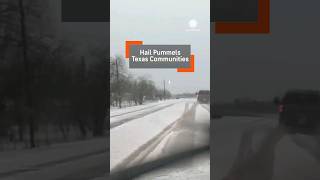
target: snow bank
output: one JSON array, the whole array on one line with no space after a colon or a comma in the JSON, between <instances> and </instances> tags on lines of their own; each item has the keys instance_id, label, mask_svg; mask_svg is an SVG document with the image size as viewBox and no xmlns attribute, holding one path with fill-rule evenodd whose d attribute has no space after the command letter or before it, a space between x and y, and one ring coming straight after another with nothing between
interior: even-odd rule
<instances>
[{"instance_id":1,"label":"snow bank","mask_svg":"<svg viewBox=\"0 0 320 180\"><path fill-rule=\"evenodd\" d=\"M126 108L120 111L119 109L116 113L111 113L110 116L110 124L125 120L125 119L136 118L139 116L154 112L161 109L169 106L176 103L180 102L182 101L172 100L168 100L168 101L150 104L144 106L140 106L135 108L126 109Z\"/></svg>"}]
</instances>

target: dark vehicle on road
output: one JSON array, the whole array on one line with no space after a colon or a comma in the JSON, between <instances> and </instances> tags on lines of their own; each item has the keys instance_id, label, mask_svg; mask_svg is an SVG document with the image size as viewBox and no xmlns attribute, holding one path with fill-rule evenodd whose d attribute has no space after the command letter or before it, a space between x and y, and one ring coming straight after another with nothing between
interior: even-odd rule
<instances>
[{"instance_id":1,"label":"dark vehicle on road","mask_svg":"<svg viewBox=\"0 0 320 180\"><path fill-rule=\"evenodd\" d=\"M312 90L292 90L287 92L281 100L278 98L275 99L275 103L278 105L279 119L279 125L285 127L289 132L296 133L308 133L306 134L313 133L319 129L320 123L320 92Z\"/></svg>"},{"instance_id":2,"label":"dark vehicle on road","mask_svg":"<svg viewBox=\"0 0 320 180\"><path fill-rule=\"evenodd\" d=\"M201 104L210 104L210 91L208 90L200 90L197 95L197 101Z\"/></svg>"}]
</instances>

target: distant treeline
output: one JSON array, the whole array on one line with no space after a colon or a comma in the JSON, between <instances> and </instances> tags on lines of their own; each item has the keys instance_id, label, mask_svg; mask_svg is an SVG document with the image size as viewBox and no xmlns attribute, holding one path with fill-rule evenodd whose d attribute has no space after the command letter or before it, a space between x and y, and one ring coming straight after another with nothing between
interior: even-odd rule
<instances>
[{"instance_id":1,"label":"distant treeline","mask_svg":"<svg viewBox=\"0 0 320 180\"><path fill-rule=\"evenodd\" d=\"M179 94L178 94L173 95L177 98L195 98L197 96L196 93L181 93Z\"/></svg>"},{"instance_id":2,"label":"distant treeline","mask_svg":"<svg viewBox=\"0 0 320 180\"><path fill-rule=\"evenodd\" d=\"M121 56L110 57L110 105L120 107L120 108L124 105L140 105L147 101L161 100L166 99L171 97L171 93L163 87L161 88L157 88L154 82L146 77L135 77L130 74L127 69L126 60Z\"/></svg>"},{"instance_id":3,"label":"distant treeline","mask_svg":"<svg viewBox=\"0 0 320 180\"><path fill-rule=\"evenodd\" d=\"M46 16L47 1L37 0L1 0L0 7L0 102L0 149L12 144L33 148L44 142L48 144L58 141L65 141L92 136L103 136L106 131L106 102L108 97L106 91L108 83L107 74L108 67L107 54L107 45L101 46L88 46L88 52L81 54L75 50L77 45L66 40L62 41L56 38L55 32Z\"/></svg>"}]
</instances>

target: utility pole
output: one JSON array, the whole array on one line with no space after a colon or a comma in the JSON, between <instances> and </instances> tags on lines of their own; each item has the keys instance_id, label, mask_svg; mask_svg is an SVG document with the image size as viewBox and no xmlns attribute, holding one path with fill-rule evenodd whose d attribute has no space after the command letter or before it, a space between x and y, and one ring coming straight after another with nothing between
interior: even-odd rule
<instances>
[{"instance_id":1,"label":"utility pole","mask_svg":"<svg viewBox=\"0 0 320 180\"><path fill-rule=\"evenodd\" d=\"M165 80L163 81L164 89L163 93L164 95L164 99L165 101L166 93Z\"/></svg>"},{"instance_id":2,"label":"utility pole","mask_svg":"<svg viewBox=\"0 0 320 180\"><path fill-rule=\"evenodd\" d=\"M117 57L115 58L116 72L117 85L117 89L116 87L118 93L117 98L118 103L119 107L120 109L121 107L121 102L120 97L121 99L120 95L121 96L120 88L119 75L118 62L118 58Z\"/></svg>"},{"instance_id":3,"label":"utility pole","mask_svg":"<svg viewBox=\"0 0 320 180\"><path fill-rule=\"evenodd\" d=\"M28 57L28 45L27 41L26 24L25 12L24 9L23 0L19 0L19 12L20 16L21 36L21 43L23 54L22 58L23 58L24 67L25 75L25 83L24 87L25 91L25 103L27 111L27 115L29 126L30 143L30 147L33 148L35 147L34 134L35 129L34 128L35 124L33 117L33 107L32 98L33 100L31 89L31 85L32 73L30 69L30 65Z\"/></svg>"}]
</instances>

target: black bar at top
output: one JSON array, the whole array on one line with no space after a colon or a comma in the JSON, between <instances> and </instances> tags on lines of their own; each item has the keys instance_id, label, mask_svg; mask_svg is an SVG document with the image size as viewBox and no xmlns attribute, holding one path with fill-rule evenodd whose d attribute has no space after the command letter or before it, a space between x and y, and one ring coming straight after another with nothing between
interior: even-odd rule
<instances>
[{"instance_id":1,"label":"black bar at top","mask_svg":"<svg viewBox=\"0 0 320 180\"><path fill-rule=\"evenodd\" d=\"M220 21L227 22L255 22L257 21L258 13L258 0L214 0L212 1L211 2L211 9L210 7L211 13L211 22L216 22Z\"/></svg>"},{"instance_id":2,"label":"black bar at top","mask_svg":"<svg viewBox=\"0 0 320 180\"><path fill-rule=\"evenodd\" d=\"M110 22L110 14L109 5L110 1L108 0L61 0L61 6L62 4L61 11L62 21L65 22Z\"/></svg>"}]
</instances>

